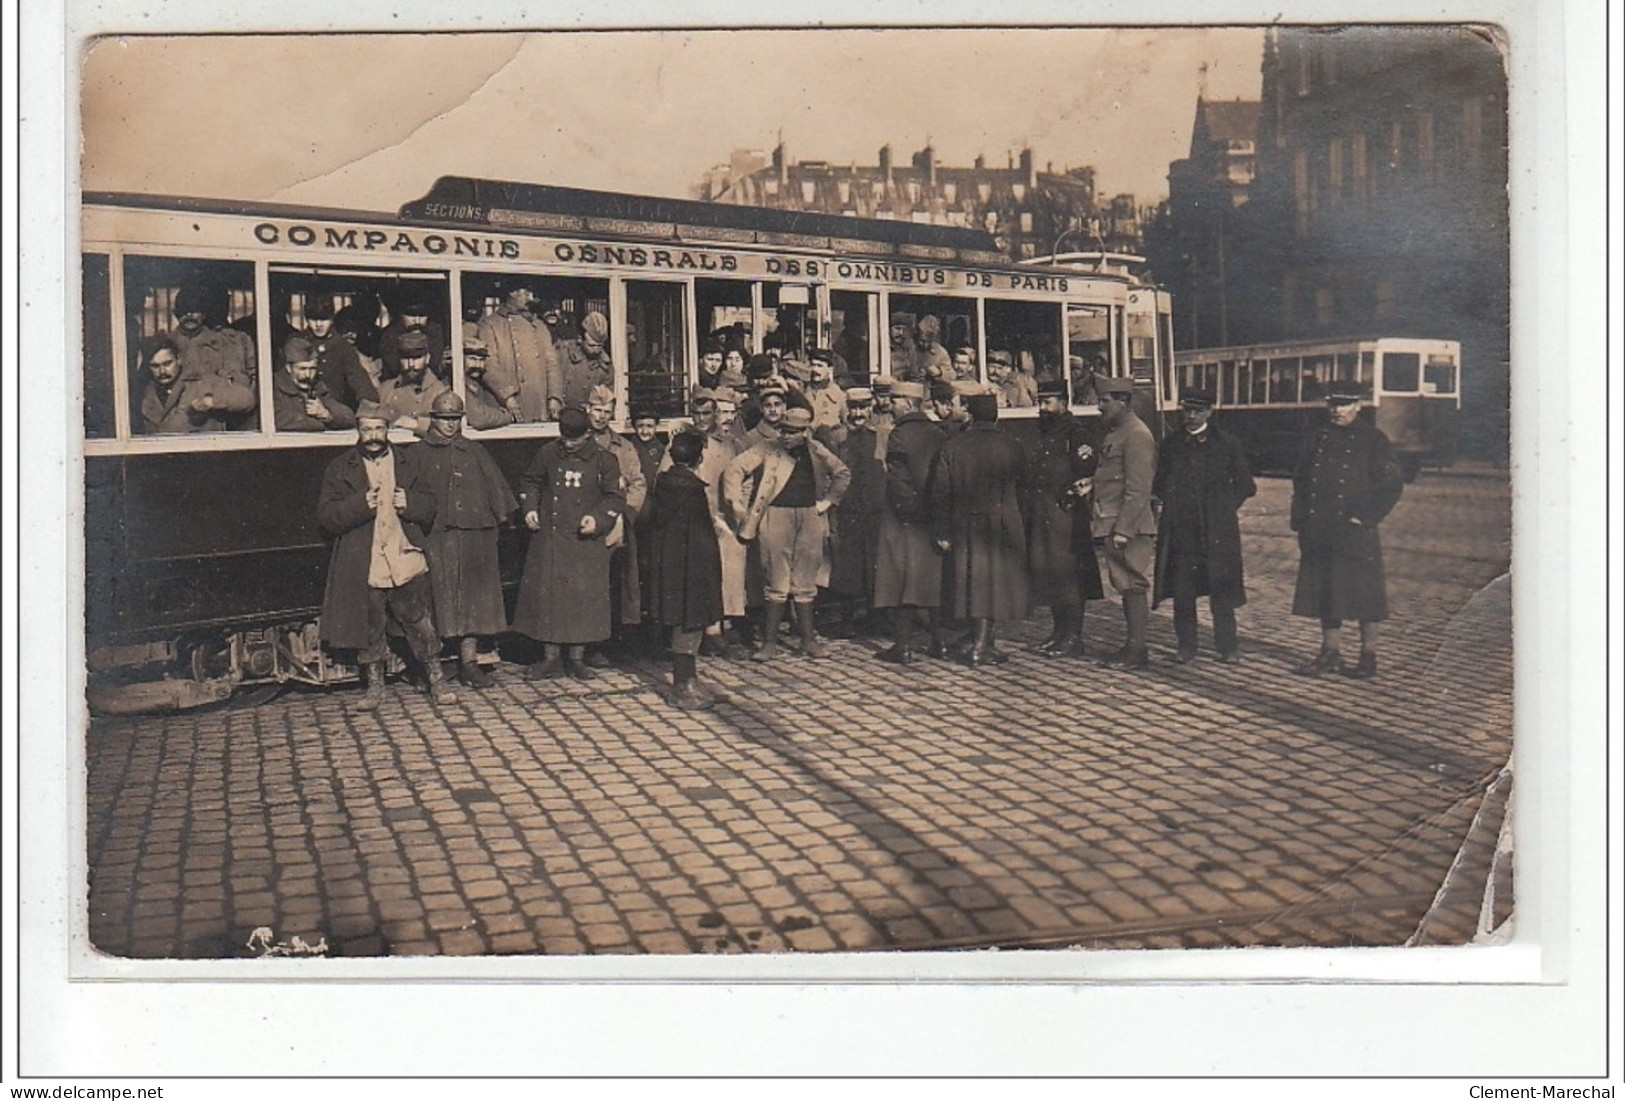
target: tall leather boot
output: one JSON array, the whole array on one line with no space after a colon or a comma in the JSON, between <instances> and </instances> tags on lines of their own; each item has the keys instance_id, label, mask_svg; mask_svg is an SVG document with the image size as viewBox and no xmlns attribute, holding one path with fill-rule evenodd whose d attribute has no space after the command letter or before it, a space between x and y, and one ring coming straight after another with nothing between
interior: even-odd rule
<instances>
[{"instance_id":1,"label":"tall leather boot","mask_svg":"<svg viewBox=\"0 0 1625 1101\"><path fill-rule=\"evenodd\" d=\"M785 610L785 602L768 601L764 605L764 625L763 638L759 647L751 656L751 660L761 662L773 660L777 656L778 637Z\"/></svg>"},{"instance_id":2,"label":"tall leather boot","mask_svg":"<svg viewBox=\"0 0 1625 1101\"><path fill-rule=\"evenodd\" d=\"M1130 669L1145 669L1149 667L1147 636L1149 620L1148 595L1143 592L1124 593L1124 607L1128 635L1126 646L1128 659L1124 667Z\"/></svg>"},{"instance_id":3,"label":"tall leather boot","mask_svg":"<svg viewBox=\"0 0 1625 1101\"><path fill-rule=\"evenodd\" d=\"M991 662L993 620L986 618L972 619L972 641L965 658L965 663L973 669Z\"/></svg>"},{"instance_id":4,"label":"tall leather boot","mask_svg":"<svg viewBox=\"0 0 1625 1101\"><path fill-rule=\"evenodd\" d=\"M894 643L890 649L881 653L880 659L898 664L912 664L915 660L913 645L915 608L904 606L891 609Z\"/></svg>"},{"instance_id":5,"label":"tall leather boot","mask_svg":"<svg viewBox=\"0 0 1625 1101\"><path fill-rule=\"evenodd\" d=\"M801 643L801 652L804 657L814 659L825 657L825 646L816 638L816 632L813 601L795 602L795 607Z\"/></svg>"},{"instance_id":6,"label":"tall leather boot","mask_svg":"<svg viewBox=\"0 0 1625 1101\"><path fill-rule=\"evenodd\" d=\"M478 664L477 651L478 640L476 636L466 635L459 641L459 677L464 684L470 687L483 689L491 686L492 678L486 670Z\"/></svg>"},{"instance_id":7,"label":"tall leather boot","mask_svg":"<svg viewBox=\"0 0 1625 1101\"><path fill-rule=\"evenodd\" d=\"M384 694L385 664L381 662L367 662L361 667L365 684L363 695L349 706L352 712L368 712L376 710L383 702Z\"/></svg>"},{"instance_id":8,"label":"tall leather boot","mask_svg":"<svg viewBox=\"0 0 1625 1101\"><path fill-rule=\"evenodd\" d=\"M695 655L676 653L673 657L673 675L674 683L672 701L675 705L686 710L695 710L705 707L705 701L696 688L697 663Z\"/></svg>"},{"instance_id":9,"label":"tall leather boot","mask_svg":"<svg viewBox=\"0 0 1625 1101\"><path fill-rule=\"evenodd\" d=\"M458 702L458 695L455 689L447 679L437 655L433 655L426 661L427 683L427 693L434 704L446 704Z\"/></svg>"}]
</instances>

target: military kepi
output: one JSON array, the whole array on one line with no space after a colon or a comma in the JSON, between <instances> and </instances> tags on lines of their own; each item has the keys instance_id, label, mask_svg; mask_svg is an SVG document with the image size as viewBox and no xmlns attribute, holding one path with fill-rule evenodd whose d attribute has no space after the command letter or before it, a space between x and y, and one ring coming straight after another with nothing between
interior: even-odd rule
<instances>
[{"instance_id":1,"label":"military kepi","mask_svg":"<svg viewBox=\"0 0 1625 1101\"><path fill-rule=\"evenodd\" d=\"M1064 400L1068 397L1067 386L1065 379L1054 378L1037 382L1036 395L1039 399L1050 398L1060 398Z\"/></svg>"},{"instance_id":2,"label":"military kepi","mask_svg":"<svg viewBox=\"0 0 1625 1101\"><path fill-rule=\"evenodd\" d=\"M1329 404L1341 405L1361 401L1364 396L1363 386L1356 382L1343 380L1330 383L1327 389L1325 401Z\"/></svg>"},{"instance_id":3,"label":"military kepi","mask_svg":"<svg viewBox=\"0 0 1625 1101\"><path fill-rule=\"evenodd\" d=\"M1124 377L1112 377L1096 374L1094 378L1094 385L1097 393L1123 397L1127 398L1133 395L1134 384L1132 378Z\"/></svg>"}]
</instances>

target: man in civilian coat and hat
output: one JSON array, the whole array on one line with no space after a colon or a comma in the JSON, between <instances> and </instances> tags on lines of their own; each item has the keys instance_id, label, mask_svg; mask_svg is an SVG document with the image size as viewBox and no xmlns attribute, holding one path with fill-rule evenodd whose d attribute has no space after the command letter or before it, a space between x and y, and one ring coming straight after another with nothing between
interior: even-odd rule
<instances>
[{"instance_id":1,"label":"man in civilian coat and hat","mask_svg":"<svg viewBox=\"0 0 1625 1101\"><path fill-rule=\"evenodd\" d=\"M1156 520L1152 507L1152 491L1156 470L1157 444L1149 429L1132 410L1133 379L1096 376L1094 388L1106 433L1101 444L1099 463L1094 481L1092 533L1100 542L1111 586L1121 596L1126 627L1124 646L1100 662L1104 665L1134 670L1148 669L1147 632L1149 620L1149 592L1154 568Z\"/></svg>"},{"instance_id":2,"label":"man in civilian coat and hat","mask_svg":"<svg viewBox=\"0 0 1625 1101\"><path fill-rule=\"evenodd\" d=\"M964 399L970 420L944 444L928 486L935 545L948 556L948 571L952 579L953 615L971 622L974 634L965 661L971 667L1004 662L1008 658L995 648L994 630L997 619L1024 619L1030 610L1024 523L1021 511L1029 462L1020 441L998 426L997 397L989 390Z\"/></svg>"},{"instance_id":3,"label":"man in civilian coat and hat","mask_svg":"<svg viewBox=\"0 0 1625 1101\"><path fill-rule=\"evenodd\" d=\"M424 548L428 556L435 622L442 637L459 639L459 677L465 685L476 688L490 687L491 677L478 663L479 643L507 630L498 557L498 528L512 518L519 505L503 474L483 446L463 435L464 403L456 394L445 390L434 399L421 451L426 477L438 505Z\"/></svg>"},{"instance_id":4,"label":"man in civilian coat and hat","mask_svg":"<svg viewBox=\"0 0 1625 1101\"><path fill-rule=\"evenodd\" d=\"M585 646L607 640L611 634L610 552L605 537L621 521L625 506L621 465L593 439L587 414L573 405L559 412L559 437L544 443L521 480L519 499L525 525L531 532L513 623L514 630L544 644L543 658L525 673L528 680L550 679L564 673L583 682L596 676L583 659Z\"/></svg>"},{"instance_id":5,"label":"man in civilian coat and hat","mask_svg":"<svg viewBox=\"0 0 1625 1101\"><path fill-rule=\"evenodd\" d=\"M1026 512L1028 557L1033 603L1049 606L1053 627L1048 637L1031 648L1048 656L1084 656L1083 629L1086 601L1104 598L1091 529L1090 495L1099 459L1098 438L1094 427L1075 417L1068 407L1066 379L1053 379L1038 385L1038 435L1030 456Z\"/></svg>"},{"instance_id":6,"label":"man in civilian coat and hat","mask_svg":"<svg viewBox=\"0 0 1625 1101\"><path fill-rule=\"evenodd\" d=\"M426 667L429 697L436 703L455 702L456 694L446 682L438 658L441 643L431 617L431 595L423 529L434 520L437 506L418 447L396 448L389 442L387 417L375 402L365 401L357 411L357 447L340 454L325 470L317 512L318 526L333 543L321 616L321 640L332 650L355 650L366 681L365 693L352 709L370 712L382 703L389 627L393 623L404 635L414 657Z\"/></svg>"},{"instance_id":7,"label":"man in civilian coat and hat","mask_svg":"<svg viewBox=\"0 0 1625 1101\"><path fill-rule=\"evenodd\" d=\"M928 619L934 653L941 653L939 609L943 598L944 559L935 545L931 528L928 489L931 475L947 435L922 409L927 393L922 383L905 381L890 383L890 400L895 419L886 438L885 464L886 480L879 520L873 603L876 610L890 610L894 645L880 656L885 660L904 665L915 662L914 641L922 614Z\"/></svg>"},{"instance_id":8,"label":"man in civilian coat and hat","mask_svg":"<svg viewBox=\"0 0 1625 1101\"><path fill-rule=\"evenodd\" d=\"M1172 598L1178 663L1194 661L1198 650L1197 598L1207 595L1213 620L1214 643L1220 663L1233 664L1240 662L1235 610L1246 602L1238 509L1257 492L1240 442L1212 423L1214 392L1203 388L1185 388L1179 397L1183 426L1166 437L1160 445L1152 496L1161 501L1152 607L1168 596Z\"/></svg>"},{"instance_id":9,"label":"man in civilian coat and hat","mask_svg":"<svg viewBox=\"0 0 1625 1101\"><path fill-rule=\"evenodd\" d=\"M1338 673L1360 680L1376 676L1378 624L1387 617L1386 585L1378 526L1398 502L1403 490L1403 476L1386 435L1360 416L1364 392L1359 384L1343 381L1331 383L1326 395L1327 421L1310 435L1293 480L1290 526L1298 535L1301 557L1292 614L1320 620L1323 641L1318 655L1296 669L1301 675L1316 676ZM1345 667L1341 655L1341 627L1348 618L1360 623L1361 654L1356 664Z\"/></svg>"}]
</instances>

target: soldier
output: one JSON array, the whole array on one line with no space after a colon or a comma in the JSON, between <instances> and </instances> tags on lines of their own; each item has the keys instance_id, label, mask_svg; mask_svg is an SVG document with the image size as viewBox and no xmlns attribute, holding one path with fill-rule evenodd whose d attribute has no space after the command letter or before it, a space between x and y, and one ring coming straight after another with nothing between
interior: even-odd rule
<instances>
[{"instance_id":1,"label":"soldier","mask_svg":"<svg viewBox=\"0 0 1625 1101\"><path fill-rule=\"evenodd\" d=\"M1213 619L1214 641L1220 663L1233 664L1240 662L1235 609L1246 602L1238 510L1256 491L1240 442L1211 423L1215 395L1208 389L1186 388L1179 397L1184 429L1167 435L1160 446L1152 495L1162 502L1153 590L1153 609L1166 596L1172 597L1178 661L1181 665L1195 659L1198 650L1197 597L1207 594Z\"/></svg>"},{"instance_id":2,"label":"soldier","mask_svg":"<svg viewBox=\"0 0 1625 1101\"><path fill-rule=\"evenodd\" d=\"M979 372L975 348L967 344L962 344L955 347L952 352L952 366L951 381L977 382Z\"/></svg>"},{"instance_id":3,"label":"soldier","mask_svg":"<svg viewBox=\"0 0 1625 1101\"><path fill-rule=\"evenodd\" d=\"M544 657L526 672L526 680L543 680L566 674L583 682L595 676L584 660L585 645L607 641L611 632L610 583L610 550L604 537L622 522L624 499L620 464L594 441L586 412L569 406L559 413L559 438L544 443L521 481L519 499L526 526L532 533L514 616L514 630L544 644Z\"/></svg>"},{"instance_id":4,"label":"soldier","mask_svg":"<svg viewBox=\"0 0 1625 1101\"><path fill-rule=\"evenodd\" d=\"M604 539L611 551L611 600L614 611L612 635L624 639L624 627L636 627L642 623L641 587L638 568L637 521L645 502L648 486L637 450L630 441L616 433L611 426L616 406L615 395L607 386L595 386L589 391L586 411L592 436L599 448L616 460L622 474L623 501L621 518ZM608 668L612 662L601 650L595 647L588 651L587 660L595 668Z\"/></svg>"},{"instance_id":5,"label":"soldier","mask_svg":"<svg viewBox=\"0 0 1625 1101\"><path fill-rule=\"evenodd\" d=\"M1154 539L1157 528L1151 502L1156 464L1156 443L1149 429L1130 408L1133 392L1133 379L1096 376L1095 385L1102 423L1107 431L1101 445L1099 464L1094 482L1092 536L1101 541L1111 585L1121 595L1126 628L1124 645L1100 664L1139 671L1149 667L1146 636L1149 618L1148 598L1155 554Z\"/></svg>"},{"instance_id":6,"label":"soldier","mask_svg":"<svg viewBox=\"0 0 1625 1101\"><path fill-rule=\"evenodd\" d=\"M305 294L303 308L304 332L315 344L322 379L337 402L357 411L362 400L377 402L379 396L376 385L361 361L356 344L334 332L335 314L331 294Z\"/></svg>"},{"instance_id":7,"label":"soldier","mask_svg":"<svg viewBox=\"0 0 1625 1101\"><path fill-rule=\"evenodd\" d=\"M950 437L943 447L928 486L933 530L937 548L948 556L948 570L953 578L954 615L972 622L973 638L964 660L972 668L1008 660L995 646L994 630L997 619L1024 619L1028 611L1029 592L1024 527L1020 509L1027 473L1027 458L1020 442L997 425L997 398L989 391L965 398L970 419L964 430Z\"/></svg>"},{"instance_id":8,"label":"soldier","mask_svg":"<svg viewBox=\"0 0 1625 1101\"><path fill-rule=\"evenodd\" d=\"M842 423L846 409L845 392L834 385L834 371L833 354L829 349L818 348L809 353L809 380L805 393L814 415L813 426L815 433L821 429L832 428Z\"/></svg>"},{"instance_id":9,"label":"soldier","mask_svg":"<svg viewBox=\"0 0 1625 1101\"><path fill-rule=\"evenodd\" d=\"M1039 433L1029 469L1027 508L1029 569L1034 604L1047 604L1053 617L1051 635L1031 648L1047 656L1085 656L1082 635L1086 601L1102 599L1104 594L1090 526L1089 495L1098 464L1098 448L1094 430L1072 415L1066 401L1066 382L1056 379L1039 385Z\"/></svg>"},{"instance_id":10,"label":"soldier","mask_svg":"<svg viewBox=\"0 0 1625 1101\"><path fill-rule=\"evenodd\" d=\"M459 639L459 677L467 687L489 688L492 677L478 664L479 641L499 635L507 628L498 557L498 530L519 508L504 476L484 448L463 434L464 402L454 393L445 390L434 398L423 450L426 480L438 505L424 548L428 557L435 622L442 637Z\"/></svg>"},{"instance_id":11,"label":"soldier","mask_svg":"<svg viewBox=\"0 0 1625 1101\"><path fill-rule=\"evenodd\" d=\"M794 603L804 657L822 658L824 651L816 636L812 610L820 575L826 572L825 545L828 533L827 512L842 500L852 477L847 467L824 446L810 438L811 412L800 407L784 411L776 426L777 439L759 441L737 456L724 472L723 497L733 511L741 541L758 539L764 581L765 611L764 639L752 659L765 662L776 657L779 630L787 600Z\"/></svg>"},{"instance_id":12,"label":"soldier","mask_svg":"<svg viewBox=\"0 0 1625 1101\"><path fill-rule=\"evenodd\" d=\"M366 681L363 697L352 706L357 712L374 710L381 704L388 647L386 629L391 620L403 631L414 657L425 666L429 697L436 703L456 702L456 692L446 683L438 658L441 643L431 618L431 596L422 528L433 521L437 507L417 448L394 449L388 441L388 419L376 402L366 401L357 411L358 445L332 461L325 471L317 513L318 526L333 543L321 616L321 641L334 650L355 650Z\"/></svg>"},{"instance_id":13,"label":"soldier","mask_svg":"<svg viewBox=\"0 0 1625 1101\"><path fill-rule=\"evenodd\" d=\"M503 301L493 312L478 321L475 335L489 350L489 361L485 384L515 421L531 423L547 420L557 415L558 401L564 389L561 357L548 328L530 313L535 297L530 288L520 285L508 288Z\"/></svg>"},{"instance_id":14,"label":"soldier","mask_svg":"<svg viewBox=\"0 0 1625 1101\"><path fill-rule=\"evenodd\" d=\"M892 313L889 320L889 336L890 376L899 381L924 381L926 377L924 356L915 341L915 315L898 310Z\"/></svg>"},{"instance_id":15,"label":"soldier","mask_svg":"<svg viewBox=\"0 0 1625 1101\"><path fill-rule=\"evenodd\" d=\"M428 340L430 369L443 380L448 376L445 362L446 342L444 329L439 322L430 320L430 309L425 297L415 291L402 303L399 316L391 319L389 325L380 332L378 348L383 378L392 378L401 371L399 341L405 333L413 331L422 332Z\"/></svg>"},{"instance_id":16,"label":"soldier","mask_svg":"<svg viewBox=\"0 0 1625 1101\"><path fill-rule=\"evenodd\" d=\"M903 665L915 661L914 640L921 613L929 615L933 652L941 652L940 625L937 614L942 599L944 560L935 547L929 522L927 486L946 435L921 409L926 389L918 382L896 382L891 387L891 401L896 420L887 437L885 458L886 484L879 520L873 608L890 610L894 644L881 658Z\"/></svg>"},{"instance_id":17,"label":"soldier","mask_svg":"<svg viewBox=\"0 0 1625 1101\"><path fill-rule=\"evenodd\" d=\"M988 371L990 383L995 387L1001 408L1029 408L1037 403L1036 383L1032 375L1016 371L1010 352L995 350L988 354Z\"/></svg>"},{"instance_id":18,"label":"soldier","mask_svg":"<svg viewBox=\"0 0 1625 1101\"><path fill-rule=\"evenodd\" d=\"M206 383L216 400L204 413L219 426L196 430L238 429L248 427L249 415L257 405L257 361L254 341L246 334L227 326L227 294L222 288L189 286L181 288L174 299L175 328L169 335L179 355L182 377L195 383ZM249 400L245 406L240 399L245 393Z\"/></svg>"},{"instance_id":19,"label":"soldier","mask_svg":"<svg viewBox=\"0 0 1625 1101\"><path fill-rule=\"evenodd\" d=\"M587 406L594 390L611 388L613 384L613 370L609 345L609 323L602 313L591 311L581 320L579 338L567 342L562 346L563 374L563 401L565 405Z\"/></svg>"},{"instance_id":20,"label":"soldier","mask_svg":"<svg viewBox=\"0 0 1625 1101\"><path fill-rule=\"evenodd\" d=\"M685 430L674 437L670 449L671 465L657 477L647 510L651 620L669 630L673 657L673 703L688 710L706 706L712 701L696 689L697 658L704 630L722 618L722 564L706 487L695 472L703 452L711 446L704 435Z\"/></svg>"},{"instance_id":21,"label":"soldier","mask_svg":"<svg viewBox=\"0 0 1625 1101\"><path fill-rule=\"evenodd\" d=\"M631 419L634 434L629 441L638 459L645 486L652 491L658 472L667 465L667 444L658 435L659 416L649 409L634 409ZM647 509L638 511L635 526L635 542L638 558L638 574L640 582L640 608L647 613L650 587L648 528Z\"/></svg>"},{"instance_id":22,"label":"soldier","mask_svg":"<svg viewBox=\"0 0 1625 1101\"><path fill-rule=\"evenodd\" d=\"M178 342L170 334L158 334L142 342L141 360L149 376L141 398L140 411L140 430L147 434L168 434L223 431L227 426L225 417L250 411L255 407L254 394L248 387L224 378L204 373L195 374L183 365Z\"/></svg>"},{"instance_id":23,"label":"soldier","mask_svg":"<svg viewBox=\"0 0 1625 1101\"><path fill-rule=\"evenodd\" d=\"M484 343L465 326L463 354L468 426L480 430L495 428L513 423L513 416L490 388L488 377L489 352Z\"/></svg>"},{"instance_id":24,"label":"soldier","mask_svg":"<svg viewBox=\"0 0 1625 1101\"><path fill-rule=\"evenodd\" d=\"M852 472L848 491L831 514L832 525L829 593L835 600L843 629L859 634L869 633L873 602L880 519L886 488L886 471L876 435L868 423L873 401L873 394L866 387L846 390L847 406L842 430L825 436L822 440Z\"/></svg>"},{"instance_id":25,"label":"soldier","mask_svg":"<svg viewBox=\"0 0 1625 1101\"><path fill-rule=\"evenodd\" d=\"M736 625L747 613L746 583L748 547L738 539L732 524L732 514L721 496L722 479L727 466L737 454L738 443L731 431L736 410L732 399L695 396L695 426L708 440L694 471L705 487L712 515L712 526L718 540L721 568L722 613L717 622L708 627L699 652L706 656L721 656L735 661L745 656L745 649L738 636Z\"/></svg>"},{"instance_id":26,"label":"soldier","mask_svg":"<svg viewBox=\"0 0 1625 1101\"><path fill-rule=\"evenodd\" d=\"M335 399L321 378L315 343L303 335L296 334L288 337L283 346L284 367L273 376L273 408L275 428L279 431L319 431L354 428L356 422L354 412Z\"/></svg>"},{"instance_id":27,"label":"soldier","mask_svg":"<svg viewBox=\"0 0 1625 1101\"><path fill-rule=\"evenodd\" d=\"M1290 523L1299 540L1301 556L1292 614L1320 619L1323 645L1316 657L1296 669L1306 677L1340 673L1355 679L1370 679L1376 675L1378 623L1387 617L1386 588L1378 526L1397 503L1403 490L1403 477L1385 433L1359 418L1364 393L1358 383L1334 382L1327 389L1328 421L1310 436L1294 478ZM1341 627L1344 619L1355 619L1360 625L1361 652L1356 666L1345 667L1341 658Z\"/></svg>"},{"instance_id":28,"label":"soldier","mask_svg":"<svg viewBox=\"0 0 1625 1101\"><path fill-rule=\"evenodd\" d=\"M927 314L919 319L917 327L917 363L923 372L925 378L932 380L941 379L952 381L954 377L951 359L945 347L940 343L941 323L935 315Z\"/></svg>"},{"instance_id":29,"label":"soldier","mask_svg":"<svg viewBox=\"0 0 1625 1101\"><path fill-rule=\"evenodd\" d=\"M379 404L395 426L422 433L427 430L433 403L440 395L450 392L445 384L430 371L432 349L427 334L420 330L409 330L398 337L396 344L399 372L394 378L386 379L379 387Z\"/></svg>"}]
</instances>

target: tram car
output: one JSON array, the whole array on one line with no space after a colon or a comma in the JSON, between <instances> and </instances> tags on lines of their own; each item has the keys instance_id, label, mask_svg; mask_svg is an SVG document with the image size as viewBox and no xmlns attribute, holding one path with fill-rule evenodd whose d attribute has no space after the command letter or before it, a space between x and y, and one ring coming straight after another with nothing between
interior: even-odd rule
<instances>
[{"instance_id":1,"label":"tram car","mask_svg":"<svg viewBox=\"0 0 1625 1101\"><path fill-rule=\"evenodd\" d=\"M1461 358L1459 341L1387 336L1361 339L1309 340L1259 345L1177 351L1160 387L1159 399L1165 409L1175 408L1181 386L1199 386L1213 389L1225 428L1241 439L1256 472L1290 473L1298 463L1305 434L1325 416L1324 395L1329 382L1358 381L1370 394L1364 415L1388 436L1407 480L1414 480L1424 466L1448 466L1457 454L1461 397Z\"/></svg>"},{"instance_id":2,"label":"tram car","mask_svg":"<svg viewBox=\"0 0 1625 1101\"><path fill-rule=\"evenodd\" d=\"M705 339L721 339L747 355L771 349L792 364L814 346L836 351L840 385L864 385L878 376L920 377L922 336L972 350L976 378L988 380L989 357L1039 381L1064 379L1077 414L1095 415L1089 372L1140 372L1131 303L1138 283L1117 270L1010 263L982 230L762 209L447 176L393 214L125 194L86 194L82 207L84 606L90 705L98 712L185 708L295 682L323 684L357 676L320 647L317 622L329 553L314 516L325 465L356 440L354 431L279 428L273 412L284 341L301 329L347 340L370 373L389 375L391 341L408 322L430 335L435 373L472 406L479 380L470 376L462 339L518 303L546 325L558 351L592 324L609 351L621 430L633 406L656 411L667 434L683 423ZM149 394L153 373L180 343L187 352L238 362L242 400L198 416L167 417ZM470 427L514 484L543 439L556 435L556 410L523 409L495 428ZM521 572L524 540L516 529L503 533L502 571L511 594ZM1011 407L1002 416L1020 432L1035 432L1035 408Z\"/></svg>"}]
</instances>

